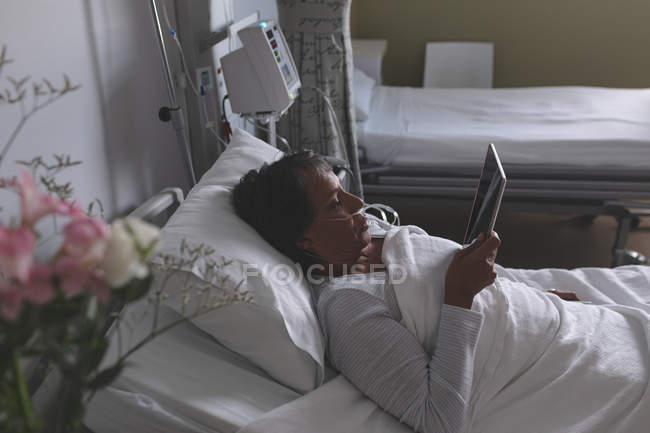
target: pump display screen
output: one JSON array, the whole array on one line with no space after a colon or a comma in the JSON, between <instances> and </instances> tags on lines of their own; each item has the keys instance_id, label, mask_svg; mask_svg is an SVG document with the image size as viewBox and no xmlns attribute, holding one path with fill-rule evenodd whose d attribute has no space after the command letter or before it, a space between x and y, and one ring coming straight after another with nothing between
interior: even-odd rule
<instances>
[{"instance_id":1,"label":"pump display screen","mask_svg":"<svg viewBox=\"0 0 650 433\"><path fill-rule=\"evenodd\" d=\"M274 21L262 21L253 25L249 25L238 30L237 35L241 41L242 47L232 51L220 58L232 112L240 114L275 113L279 116L285 113L297 97L301 83L300 76L293 59L289 45L281 31Z\"/></svg>"}]
</instances>

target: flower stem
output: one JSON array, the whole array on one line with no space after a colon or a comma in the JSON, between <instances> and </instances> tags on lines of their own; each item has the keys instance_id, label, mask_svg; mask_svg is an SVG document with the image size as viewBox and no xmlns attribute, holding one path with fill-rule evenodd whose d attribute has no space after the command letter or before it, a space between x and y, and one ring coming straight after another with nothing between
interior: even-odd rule
<instances>
[{"instance_id":1,"label":"flower stem","mask_svg":"<svg viewBox=\"0 0 650 433\"><path fill-rule=\"evenodd\" d=\"M0 153L0 164L2 163L13 142L29 117L23 116L17 125L12 132L10 137L3 147L2 151Z\"/></svg>"},{"instance_id":2,"label":"flower stem","mask_svg":"<svg viewBox=\"0 0 650 433\"><path fill-rule=\"evenodd\" d=\"M41 104L34 107L27 113L22 113L20 120L12 132L11 136L5 144L0 152L0 166L5 158L7 153L10 149L14 141L25 124L28 119L35 113L39 110L59 99L63 95L57 94Z\"/></svg>"},{"instance_id":3,"label":"flower stem","mask_svg":"<svg viewBox=\"0 0 650 433\"><path fill-rule=\"evenodd\" d=\"M16 389L16 392L19 398L22 414L26 427L26 431L31 432L35 431L35 423L32 414L31 401L29 397L25 380L20 363L20 353L16 348L12 353L12 366Z\"/></svg>"}]
</instances>

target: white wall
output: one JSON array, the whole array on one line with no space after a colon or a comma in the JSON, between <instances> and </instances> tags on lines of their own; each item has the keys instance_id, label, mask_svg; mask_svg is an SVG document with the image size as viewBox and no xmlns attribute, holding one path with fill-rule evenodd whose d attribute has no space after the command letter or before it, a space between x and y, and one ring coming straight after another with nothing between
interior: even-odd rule
<instances>
[{"instance_id":1,"label":"white wall","mask_svg":"<svg viewBox=\"0 0 650 433\"><path fill-rule=\"evenodd\" d=\"M66 153L84 163L61 174L58 179L72 182L75 189L75 198L85 206L96 197L104 203L107 218L117 215L140 203L150 195L167 186L188 186L183 160L171 124L161 123L157 117L158 108L169 103L148 0L3 0L0 9L0 46L7 45L7 56L14 62L5 66L0 76L0 90L11 86L6 77L20 78L30 74L35 81L45 77L60 85L64 73L68 74L74 84L80 84L81 88L33 115L20 133L0 169L0 176L11 176L17 171L14 161L41 155L49 158L54 153ZM232 4L235 21L259 9L262 18L277 18L276 0L234 0ZM4 145L20 118L19 107L0 103L0 146ZM0 220L6 223L10 215L15 214L16 197L6 191L0 191ZM173 45L168 44L170 59L176 65L177 55ZM166 0L169 12L174 20L174 0ZM230 0L212 0L218 6Z\"/></svg>"},{"instance_id":2,"label":"white wall","mask_svg":"<svg viewBox=\"0 0 650 433\"><path fill-rule=\"evenodd\" d=\"M235 20L238 20L259 9L261 19L277 19L277 7L276 0L234 0L234 14Z\"/></svg>"},{"instance_id":3,"label":"white wall","mask_svg":"<svg viewBox=\"0 0 650 433\"><path fill-rule=\"evenodd\" d=\"M107 216L118 214L141 202L148 196L166 186L187 186L183 163L171 125L161 123L157 117L159 106L167 104L167 94L148 1L139 0L3 0L0 9L0 47L7 44L7 56L15 61L5 66L0 77L0 90L10 86L7 75L19 78L30 74L36 81L44 77L61 84L63 73L67 73L74 84L81 84L81 88L35 114L26 124L0 168L0 176L15 174L14 161L40 155L48 158L54 153L67 153L84 163L59 176L73 183L76 197L83 205L98 197L104 204ZM19 107L2 104L0 108L0 146L4 144L20 118ZM15 200L6 191L0 191L1 207L0 220L6 221Z\"/></svg>"}]
</instances>

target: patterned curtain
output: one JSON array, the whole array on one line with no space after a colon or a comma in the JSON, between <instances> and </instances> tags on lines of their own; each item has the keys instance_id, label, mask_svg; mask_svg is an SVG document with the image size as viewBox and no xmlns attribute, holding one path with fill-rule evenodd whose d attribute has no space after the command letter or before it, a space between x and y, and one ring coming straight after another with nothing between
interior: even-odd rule
<instances>
[{"instance_id":1,"label":"patterned curtain","mask_svg":"<svg viewBox=\"0 0 650 433\"><path fill-rule=\"evenodd\" d=\"M277 0L279 20L282 29L292 52L303 86L298 99L278 124L278 133L288 139L290 145L294 150L310 149L319 154L337 157L348 161L355 178L352 181L351 190L357 194L362 195L355 128L354 107L352 97L352 85L353 69L350 33L350 14L351 0ZM329 97L340 126L345 146L340 142L331 112L322 96L310 87L318 88Z\"/></svg>"}]
</instances>

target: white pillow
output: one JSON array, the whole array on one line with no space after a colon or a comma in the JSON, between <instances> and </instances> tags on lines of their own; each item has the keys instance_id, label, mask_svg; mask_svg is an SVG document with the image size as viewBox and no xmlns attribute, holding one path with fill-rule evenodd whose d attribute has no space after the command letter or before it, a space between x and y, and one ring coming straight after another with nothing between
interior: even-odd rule
<instances>
[{"instance_id":1,"label":"white pillow","mask_svg":"<svg viewBox=\"0 0 650 433\"><path fill-rule=\"evenodd\" d=\"M356 121L366 121L369 117L373 86L375 85L375 80L367 75L362 71L355 67L354 70L353 84L355 111Z\"/></svg>"},{"instance_id":2,"label":"white pillow","mask_svg":"<svg viewBox=\"0 0 650 433\"><path fill-rule=\"evenodd\" d=\"M230 144L215 163L203 176L163 229L162 253L178 255L181 239L195 245L203 244L214 249L214 258L232 261L222 271L229 276L231 285L244 279L243 287L253 295L253 303L230 304L191 320L199 327L213 336L222 344L252 361L281 383L300 392L307 392L322 384L324 368L324 342L312 304L309 287L303 278L287 278L283 271L296 268L295 264L268 244L258 233L235 214L231 201L232 188L246 172L281 158L281 152L242 130L236 128ZM192 283L206 283L199 279L204 262L200 261L185 273L173 273L166 287L180 287L188 276ZM168 300L168 304L178 311L182 309L181 293L177 289ZM259 274L251 276L244 268L254 264ZM191 301L185 311L192 311L193 306Z\"/></svg>"}]
</instances>

